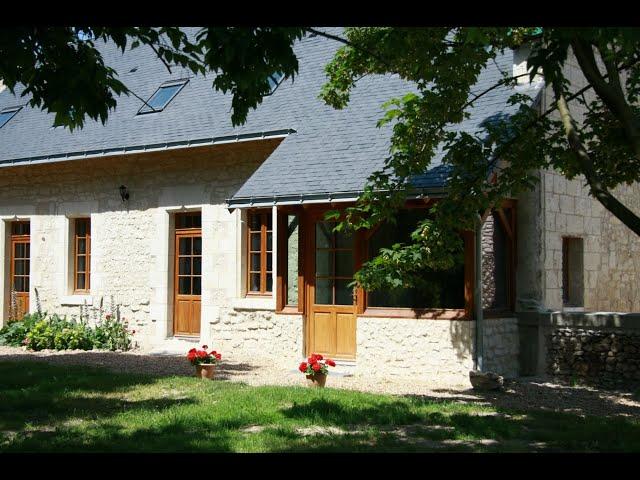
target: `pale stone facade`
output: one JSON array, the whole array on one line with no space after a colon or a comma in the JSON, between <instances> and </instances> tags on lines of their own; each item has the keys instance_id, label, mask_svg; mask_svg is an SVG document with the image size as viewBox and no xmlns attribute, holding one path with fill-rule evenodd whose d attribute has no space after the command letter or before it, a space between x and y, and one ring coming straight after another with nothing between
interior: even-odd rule
<instances>
[{"instance_id":1,"label":"pale stone facade","mask_svg":"<svg viewBox=\"0 0 640 480\"><path fill-rule=\"evenodd\" d=\"M373 318L359 317L358 321L357 338L357 362L356 371L360 374L370 374L373 364L377 373L383 375L411 376L420 381L436 381L443 384L468 384L468 374L474 367L475 321L439 319L435 320L388 318ZM518 335L517 320L513 318L484 319L485 368L508 377L516 377L518 373Z\"/></svg>"},{"instance_id":2,"label":"pale stone facade","mask_svg":"<svg viewBox=\"0 0 640 480\"><path fill-rule=\"evenodd\" d=\"M201 210L203 245L202 340L207 341L208 325L221 315L221 308L232 304L241 294L238 274L241 255L238 244L241 215L239 211L229 212L224 203L277 145L279 141L269 140L186 150L1 169L0 182L0 235L4 235L0 298L5 310L2 318L7 318L8 279L8 225L14 218L31 221L31 311L35 309L35 290L45 311L74 315L85 301L94 306L103 298L106 306L112 296L136 332L136 340L143 346L150 346L172 334L172 303L170 299L173 286L172 213L188 210ZM91 295L72 295L71 268L70 225L74 217L90 217L92 238L91 279ZM128 187L131 199L125 204L121 199L117 189L122 183ZM266 299L267 306L275 307L274 299Z\"/></svg>"}]
</instances>

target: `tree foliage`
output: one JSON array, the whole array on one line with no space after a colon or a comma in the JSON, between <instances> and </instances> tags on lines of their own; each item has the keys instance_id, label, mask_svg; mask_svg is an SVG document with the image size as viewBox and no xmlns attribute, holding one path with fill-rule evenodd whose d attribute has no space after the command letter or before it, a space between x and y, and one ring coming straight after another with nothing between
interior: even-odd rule
<instances>
[{"instance_id":1,"label":"tree foliage","mask_svg":"<svg viewBox=\"0 0 640 480\"><path fill-rule=\"evenodd\" d=\"M345 108L359 79L366 75L394 74L416 85L414 91L388 101L379 125L392 124L391 148L383 169L372 175L356 205L348 209L338 229L366 229L382 221L393 222L394 214L415 191L411 179L429 169L437 152L443 153L443 163L451 169L447 196L432 206L429 219L420 223L409 244L383 250L356 274L356 281L370 289L409 285L424 267L444 269L459 261L461 249L460 230L475 228L478 215L535 185L537 169L553 167L570 179L583 174L593 196L639 236L640 219L610 192L616 186L640 181L640 114L637 103L640 93L639 30L630 28L430 28L364 27L349 28L339 37L308 28L288 27L205 27L193 36L176 27L103 27L7 28L0 31L0 77L11 91L24 84L23 95L31 95L30 104L56 113L55 122L73 128L82 127L86 117L104 122L116 103L116 95L133 94L104 61L95 42L111 40L122 50L147 46L170 70L175 64L199 73L215 71L212 88L232 94L232 120L235 125L245 122L249 109L256 108L269 92L268 76L280 73L292 78L299 72L293 44L310 32L343 44L326 68L328 80L319 95L326 103L336 108ZM544 113L537 110L529 96L515 92L509 100L516 113L484 123L482 131L471 133L451 128L467 119L471 106L495 87L516 85L517 81L509 72L485 93L472 91L482 70L493 63L499 54L523 44L530 45L530 80L541 72L554 93L554 107ZM577 92L565 76L566 64L572 52L588 84ZM586 111L578 122L572 113L577 108Z\"/></svg>"}]
</instances>

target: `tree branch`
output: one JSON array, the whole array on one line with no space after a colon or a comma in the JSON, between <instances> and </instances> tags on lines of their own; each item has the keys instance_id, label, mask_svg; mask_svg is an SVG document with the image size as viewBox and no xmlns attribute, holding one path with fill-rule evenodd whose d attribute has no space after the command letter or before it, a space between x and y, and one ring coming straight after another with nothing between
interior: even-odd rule
<instances>
[{"instance_id":1,"label":"tree branch","mask_svg":"<svg viewBox=\"0 0 640 480\"><path fill-rule=\"evenodd\" d=\"M149 43L149 45L156 54L158 58L162 61L165 66L170 74L172 74L172 71L169 65L165 60L160 54L156 48L152 43Z\"/></svg>"},{"instance_id":2,"label":"tree branch","mask_svg":"<svg viewBox=\"0 0 640 480\"><path fill-rule=\"evenodd\" d=\"M399 74L399 72L394 69L389 62L379 55L369 50L356 45L348 40L338 36L323 32L319 30L305 26L305 30L316 35L342 43L356 50L358 50L369 55L380 62L384 65L393 73Z\"/></svg>"},{"instance_id":3,"label":"tree branch","mask_svg":"<svg viewBox=\"0 0 640 480\"><path fill-rule=\"evenodd\" d=\"M612 195L600 180L594 167L593 162L579 137L575 123L571 115L562 91L562 87L559 81L555 80L553 83L553 89L557 105L568 142L585 176L590 187L591 193L598 201L618 219L635 233L640 236L640 218Z\"/></svg>"},{"instance_id":4,"label":"tree branch","mask_svg":"<svg viewBox=\"0 0 640 480\"><path fill-rule=\"evenodd\" d=\"M611 112L622 125L626 136L637 158L640 159L640 127L636 118L625 98L621 88L616 88L615 84L617 75L617 69L612 65L607 65L610 60L606 60L602 57L608 72L611 84L606 82L598 69L591 44L580 38L575 38L571 43L572 48L579 64L586 78L603 102ZM612 73L616 74L612 78Z\"/></svg>"}]
</instances>

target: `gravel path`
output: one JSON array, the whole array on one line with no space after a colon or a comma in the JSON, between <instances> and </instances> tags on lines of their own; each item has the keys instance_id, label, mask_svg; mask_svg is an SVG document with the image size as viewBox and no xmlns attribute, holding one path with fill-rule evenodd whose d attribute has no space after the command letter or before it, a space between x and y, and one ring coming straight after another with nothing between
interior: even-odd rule
<instances>
[{"instance_id":1,"label":"gravel path","mask_svg":"<svg viewBox=\"0 0 640 480\"><path fill-rule=\"evenodd\" d=\"M436 401L456 401L489 405L517 410L539 409L583 415L596 415L601 416L622 415L640 418L640 399L627 392L607 391L589 387L572 387L532 378L506 382L505 391L493 393L478 393L465 386L445 388L414 380L386 379L374 379L365 377L330 375L326 385L332 388L344 388L369 392L401 395ZM193 375L193 368L183 356L153 356L137 351L121 353L98 351L55 351L29 352L20 348L0 346L0 361L46 361L56 365L86 365L109 368L114 371L158 375ZM272 364L262 366L254 361L240 361L232 362L227 360L220 363L216 379L247 383L251 385L286 385L297 386L304 385L304 377L294 369L282 368Z\"/></svg>"}]
</instances>

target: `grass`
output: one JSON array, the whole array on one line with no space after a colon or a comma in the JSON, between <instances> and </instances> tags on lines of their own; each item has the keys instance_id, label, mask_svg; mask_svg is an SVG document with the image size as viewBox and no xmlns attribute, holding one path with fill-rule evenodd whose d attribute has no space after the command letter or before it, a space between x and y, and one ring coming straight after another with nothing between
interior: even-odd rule
<instances>
[{"instance_id":1,"label":"grass","mask_svg":"<svg viewBox=\"0 0 640 480\"><path fill-rule=\"evenodd\" d=\"M159 377L113 373L102 369L55 366L40 362L0 362L0 452L207 452L394 451L528 451L535 449L558 451L640 451L640 422L638 418L606 418L534 411L498 411L491 406L420 398L370 394L329 388L321 390L304 387L255 387L223 381L207 381L186 377Z\"/></svg>"}]
</instances>

